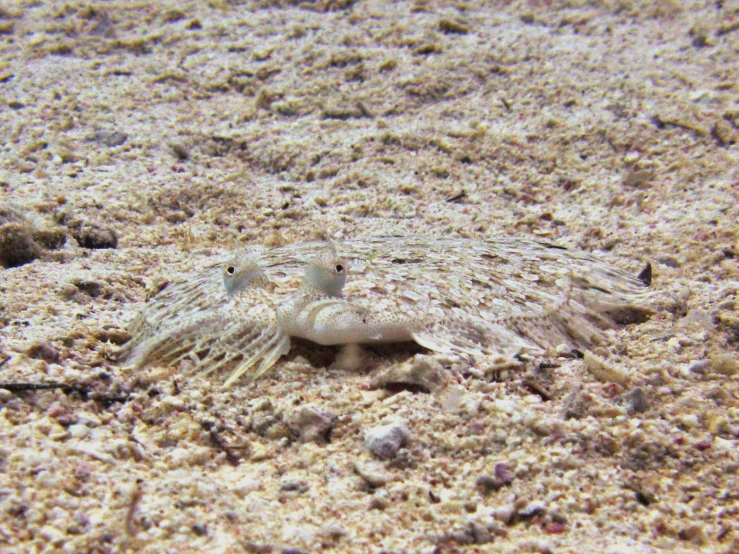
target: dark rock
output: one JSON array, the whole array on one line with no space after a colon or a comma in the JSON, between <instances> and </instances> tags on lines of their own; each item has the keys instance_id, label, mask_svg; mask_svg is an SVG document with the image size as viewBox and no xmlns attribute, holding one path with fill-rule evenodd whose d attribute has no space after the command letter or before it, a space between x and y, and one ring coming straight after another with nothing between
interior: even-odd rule
<instances>
[{"instance_id":1,"label":"dark rock","mask_svg":"<svg viewBox=\"0 0 739 554\"><path fill-rule=\"evenodd\" d=\"M488 494L491 492L499 490L503 485L494 477L488 474L481 474L477 479L475 485L482 490L483 494Z\"/></svg>"},{"instance_id":2,"label":"dark rock","mask_svg":"<svg viewBox=\"0 0 739 554\"><path fill-rule=\"evenodd\" d=\"M96 249L112 249L116 248L118 243L116 234L114 230L102 227L92 224L84 223L72 231L72 235L83 248Z\"/></svg>"},{"instance_id":3,"label":"dark rock","mask_svg":"<svg viewBox=\"0 0 739 554\"><path fill-rule=\"evenodd\" d=\"M647 491L637 490L635 493L635 497L638 502L644 506L648 506L652 504L657 498L651 492Z\"/></svg>"},{"instance_id":4,"label":"dark rock","mask_svg":"<svg viewBox=\"0 0 739 554\"><path fill-rule=\"evenodd\" d=\"M544 531L548 534L560 534L566 532L566 526L559 523L551 522L544 526Z\"/></svg>"},{"instance_id":5,"label":"dark rock","mask_svg":"<svg viewBox=\"0 0 739 554\"><path fill-rule=\"evenodd\" d=\"M203 524L194 524L192 527L193 532L197 535L200 536L206 536L207 534L207 525Z\"/></svg>"},{"instance_id":6,"label":"dark rock","mask_svg":"<svg viewBox=\"0 0 739 554\"><path fill-rule=\"evenodd\" d=\"M6 268L18 267L31 262L39 257L40 253L40 249L34 241L30 227L20 223L13 222L0 226L0 265Z\"/></svg>"}]
</instances>

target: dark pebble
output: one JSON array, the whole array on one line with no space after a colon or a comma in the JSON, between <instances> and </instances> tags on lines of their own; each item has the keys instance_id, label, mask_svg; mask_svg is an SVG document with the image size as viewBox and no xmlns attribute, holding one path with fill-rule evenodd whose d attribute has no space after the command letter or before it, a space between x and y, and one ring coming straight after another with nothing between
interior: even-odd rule
<instances>
[{"instance_id":1,"label":"dark pebble","mask_svg":"<svg viewBox=\"0 0 739 554\"><path fill-rule=\"evenodd\" d=\"M91 224L84 224L72 231L72 235L83 248L96 249L116 249L118 242L117 236L114 230L105 228Z\"/></svg>"},{"instance_id":2,"label":"dark pebble","mask_svg":"<svg viewBox=\"0 0 739 554\"><path fill-rule=\"evenodd\" d=\"M477 523L472 523L470 526L470 533L473 539L475 544L484 544L492 542L493 538L489 530L485 527Z\"/></svg>"},{"instance_id":3,"label":"dark pebble","mask_svg":"<svg viewBox=\"0 0 739 554\"><path fill-rule=\"evenodd\" d=\"M484 494L488 494L511 484L513 480L513 476L509 473L509 464L503 462L495 464L494 475L483 474L478 477L475 484L481 489Z\"/></svg>"},{"instance_id":4,"label":"dark pebble","mask_svg":"<svg viewBox=\"0 0 739 554\"><path fill-rule=\"evenodd\" d=\"M539 501L532 501L527 504L517 512L517 515L522 518L530 518L542 514L545 510L545 506L543 502Z\"/></svg>"},{"instance_id":5,"label":"dark pebble","mask_svg":"<svg viewBox=\"0 0 739 554\"><path fill-rule=\"evenodd\" d=\"M32 344L26 351L26 353L30 358L43 360L48 363L59 363L61 358L59 353L48 341L43 341Z\"/></svg>"},{"instance_id":6,"label":"dark pebble","mask_svg":"<svg viewBox=\"0 0 739 554\"><path fill-rule=\"evenodd\" d=\"M282 484L280 488L281 491L286 492L299 491L297 492L303 493L307 491L309 487L303 483L298 481L291 481Z\"/></svg>"},{"instance_id":7,"label":"dark pebble","mask_svg":"<svg viewBox=\"0 0 739 554\"><path fill-rule=\"evenodd\" d=\"M640 388L635 388L625 395L624 394L624 398L627 402L629 408L639 413L643 413L647 411L649 407L647 403L646 398L642 389Z\"/></svg>"},{"instance_id":8,"label":"dark pebble","mask_svg":"<svg viewBox=\"0 0 739 554\"><path fill-rule=\"evenodd\" d=\"M248 541L243 545L246 552L253 554L269 554L274 551L274 547L268 544L264 544Z\"/></svg>"},{"instance_id":9,"label":"dark pebble","mask_svg":"<svg viewBox=\"0 0 739 554\"><path fill-rule=\"evenodd\" d=\"M206 536L207 534L207 525L203 524L194 524L192 527L193 532L199 536Z\"/></svg>"},{"instance_id":10,"label":"dark pebble","mask_svg":"<svg viewBox=\"0 0 739 554\"><path fill-rule=\"evenodd\" d=\"M37 230L33 232L33 240L47 250L57 250L65 244L67 236L67 233L65 229L61 227L55 227L47 229Z\"/></svg>"},{"instance_id":11,"label":"dark pebble","mask_svg":"<svg viewBox=\"0 0 739 554\"><path fill-rule=\"evenodd\" d=\"M89 296L92 298L96 298L104 294L105 290L105 285L101 282L78 279L72 283L80 292Z\"/></svg>"},{"instance_id":12,"label":"dark pebble","mask_svg":"<svg viewBox=\"0 0 739 554\"><path fill-rule=\"evenodd\" d=\"M30 228L20 223L9 223L4 225L0 226L0 265L6 268L18 267L31 262L39 257L40 250L33 238Z\"/></svg>"}]
</instances>

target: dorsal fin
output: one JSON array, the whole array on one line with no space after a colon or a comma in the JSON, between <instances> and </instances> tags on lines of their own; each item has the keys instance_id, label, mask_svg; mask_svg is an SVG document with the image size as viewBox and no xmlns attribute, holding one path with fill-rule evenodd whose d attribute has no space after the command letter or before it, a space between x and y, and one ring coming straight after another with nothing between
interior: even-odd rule
<instances>
[{"instance_id":1,"label":"dorsal fin","mask_svg":"<svg viewBox=\"0 0 739 554\"><path fill-rule=\"evenodd\" d=\"M651 264L647 261L646 267L638 274L637 278L647 287L651 285L652 279L652 268Z\"/></svg>"}]
</instances>

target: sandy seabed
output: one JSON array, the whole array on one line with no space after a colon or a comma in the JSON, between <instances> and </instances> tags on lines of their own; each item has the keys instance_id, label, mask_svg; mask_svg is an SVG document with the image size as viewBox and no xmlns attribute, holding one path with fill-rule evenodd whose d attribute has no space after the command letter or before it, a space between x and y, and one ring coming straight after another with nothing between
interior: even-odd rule
<instances>
[{"instance_id":1,"label":"sandy seabed","mask_svg":"<svg viewBox=\"0 0 739 554\"><path fill-rule=\"evenodd\" d=\"M739 2L485 2L321 0L314 2L10 2L0 6L0 285L0 549L4 552L658 552L739 552L739 165ZM621 326L592 361L555 356L533 373L506 371L486 380L462 372L435 392L372 386L378 370L406 361L400 351L362 371L329 370L332 351L287 357L266 378L221 390L222 376L184 379L171 367L130 371L111 361L128 324L152 292L241 245L276 246L322 236L335 239L416 232L476 238L519 235L583 249L633 273L653 263L654 313L647 322ZM372 453L368 436L399 424L407 434L385 460ZM47 390L28 390L29 383L61 385Z\"/></svg>"}]
</instances>

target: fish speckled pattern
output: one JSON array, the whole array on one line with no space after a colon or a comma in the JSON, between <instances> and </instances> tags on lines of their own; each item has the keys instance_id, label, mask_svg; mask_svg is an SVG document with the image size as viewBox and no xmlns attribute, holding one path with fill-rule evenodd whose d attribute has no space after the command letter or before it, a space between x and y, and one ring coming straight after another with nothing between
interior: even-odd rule
<instances>
[{"instance_id":1,"label":"fish speckled pattern","mask_svg":"<svg viewBox=\"0 0 739 554\"><path fill-rule=\"evenodd\" d=\"M235 364L228 385L246 372L259 377L289 350L289 336L297 336L328 345L413 341L433 351L470 356L511 356L523 351L539 354L563 344L573 348L585 348L604 339L603 331L614 325L610 314L637 307L647 292L644 282L588 254L530 240L503 238L488 241L413 236L372 238L342 242L330 246L338 268L347 272L329 294L317 289L306 296L316 260L326 260L326 242L298 244L236 256L210 266L157 294L131 325L132 339L120 353L136 366L148 364L174 364L189 358L192 370L207 373ZM240 271L246 276L236 290L228 284L228 275ZM245 271L242 264L250 264L251 273ZM297 305L299 298L310 299Z\"/></svg>"}]
</instances>

